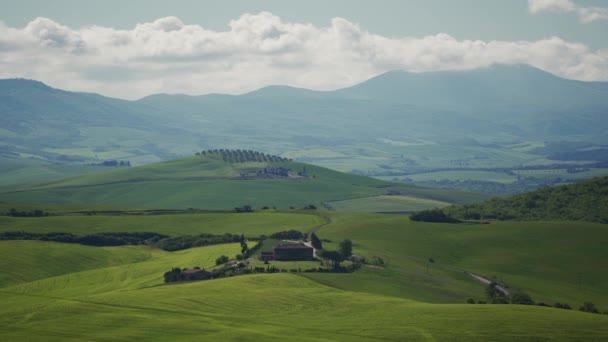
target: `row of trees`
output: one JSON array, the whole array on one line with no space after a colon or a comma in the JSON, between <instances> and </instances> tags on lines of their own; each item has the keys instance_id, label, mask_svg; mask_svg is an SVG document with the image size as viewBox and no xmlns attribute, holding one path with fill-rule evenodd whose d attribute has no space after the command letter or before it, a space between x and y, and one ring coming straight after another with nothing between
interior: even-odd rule
<instances>
[{"instance_id":1,"label":"row of trees","mask_svg":"<svg viewBox=\"0 0 608 342\"><path fill-rule=\"evenodd\" d=\"M187 249L195 247L229 243L241 243L241 254L239 255L241 259L247 258L259 249L265 236L250 239L259 240L255 246L250 249L243 234L232 234L228 233L221 235L208 234L190 235L171 237L167 235L151 232L104 232L81 236L63 232L37 233L32 233L21 231L7 231L5 232L0 232L0 240L34 240L51 241L65 243L76 243L85 245L102 246L141 245L147 245L169 251L174 251ZM271 238L278 239L302 239L304 235L300 231L290 230L271 234Z\"/></svg>"},{"instance_id":2,"label":"row of trees","mask_svg":"<svg viewBox=\"0 0 608 342\"><path fill-rule=\"evenodd\" d=\"M249 205L244 205L240 207L235 207L234 210L237 213L249 213L254 212L254 209Z\"/></svg>"},{"instance_id":3,"label":"row of trees","mask_svg":"<svg viewBox=\"0 0 608 342\"><path fill-rule=\"evenodd\" d=\"M131 165L130 161L126 160L127 161L121 160L120 161L114 160L107 160L100 163L94 163L90 165L98 166L117 167L130 167Z\"/></svg>"},{"instance_id":4,"label":"row of trees","mask_svg":"<svg viewBox=\"0 0 608 342\"><path fill-rule=\"evenodd\" d=\"M187 249L195 247L205 246L228 243L235 243L241 241L241 235L228 233L221 235L207 234L191 235L172 237L163 239L154 244L154 246L168 251L174 251Z\"/></svg>"},{"instance_id":5,"label":"row of trees","mask_svg":"<svg viewBox=\"0 0 608 342\"><path fill-rule=\"evenodd\" d=\"M168 239L167 235L150 232L111 232L99 233L82 236L78 236L68 233L61 232L41 233L31 233L20 231L9 231L5 232L0 232L0 240L34 240L49 241L65 243L75 243L94 246L108 246L137 245L144 244L153 245L164 239Z\"/></svg>"},{"instance_id":6,"label":"row of trees","mask_svg":"<svg viewBox=\"0 0 608 342\"><path fill-rule=\"evenodd\" d=\"M29 211L19 211L12 207L6 215L8 216L17 217L45 217L49 215L48 212L42 211L44 210L37 209Z\"/></svg>"},{"instance_id":7,"label":"row of trees","mask_svg":"<svg viewBox=\"0 0 608 342\"><path fill-rule=\"evenodd\" d=\"M238 150L222 149L215 149L195 153L197 156L216 155L221 156L223 161L231 163L258 162L284 162L291 161L291 159L285 158L278 156L266 154L257 151L249 150L244 150L236 149Z\"/></svg>"},{"instance_id":8,"label":"row of trees","mask_svg":"<svg viewBox=\"0 0 608 342\"><path fill-rule=\"evenodd\" d=\"M335 270L340 269L340 263L345 260L346 260L352 256L352 242L350 239L346 239L339 243L339 251L323 250L317 250L317 256L324 260L326 265L331 266ZM311 243L312 241L312 234L311 236Z\"/></svg>"},{"instance_id":9,"label":"row of trees","mask_svg":"<svg viewBox=\"0 0 608 342\"><path fill-rule=\"evenodd\" d=\"M461 221L450 216L449 216L440 209L436 209L424 210L415 213L410 216L410 220L415 221L427 222L448 223L460 223Z\"/></svg>"},{"instance_id":10,"label":"row of trees","mask_svg":"<svg viewBox=\"0 0 608 342\"><path fill-rule=\"evenodd\" d=\"M517 291L511 295L508 296L497 288L496 283L491 282L486 289L486 294L490 303L495 304L508 304L531 305L535 305L534 301L530 295L523 291ZM592 302L586 302L581 306L579 307L579 311L598 314L601 313ZM541 302L536 305L547 307L554 307L560 309L572 310L570 305L566 303L563 304L558 302L553 305L554 306ZM466 303L475 304L475 300L473 298L469 298ZM477 304L486 304L486 301L478 301ZM608 311L603 313L608 314Z\"/></svg>"}]
</instances>

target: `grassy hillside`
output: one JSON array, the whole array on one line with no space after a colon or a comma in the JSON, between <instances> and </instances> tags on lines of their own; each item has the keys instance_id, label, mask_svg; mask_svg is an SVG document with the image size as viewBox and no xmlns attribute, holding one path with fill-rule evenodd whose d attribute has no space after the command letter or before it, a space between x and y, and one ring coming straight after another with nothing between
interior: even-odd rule
<instances>
[{"instance_id":1,"label":"grassy hillside","mask_svg":"<svg viewBox=\"0 0 608 342\"><path fill-rule=\"evenodd\" d=\"M535 191L506 198L497 198L481 203L462 206L455 206L443 209L447 213L456 217L468 219L474 218L481 219L524 220L578 220L604 223L608 223L608 177L602 177L574 184L543 188Z\"/></svg>"},{"instance_id":2,"label":"grassy hillside","mask_svg":"<svg viewBox=\"0 0 608 342\"><path fill-rule=\"evenodd\" d=\"M108 171L108 167L86 165L51 163L41 160L35 159L0 157L0 187L4 186L8 186L26 183L39 182L53 179L57 179L86 174L103 172Z\"/></svg>"},{"instance_id":3,"label":"grassy hillside","mask_svg":"<svg viewBox=\"0 0 608 342\"><path fill-rule=\"evenodd\" d=\"M172 266L208 265L218 254L235 254L237 244L193 249L175 253L155 252L145 261L83 271L0 288L0 337L4 340L24 340L34 338L48 340L174 340L178 339L257 340L289 336L291 340L440 340L455 339L460 340L499 341L551 339L556 341L603 340L608 334L608 317L550 308L502 305L431 304L383 295L340 290L291 274L270 274L245 276L167 286L162 286L162 272Z\"/></svg>"},{"instance_id":4,"label":"grassy hillside","mask_svg":"<svg viewBox=\"0 0 608 342\"><path fill-rule=\"evenodd\" d=\"M79 203L164 208L230 209L247 204L257 208L264 206L286 209L291 207L301 208L309 204L320 206L324 202L391 194L458 203L488 198L484 195L468 194L462 197L460 192L428 189L405 185L400 185L356 175L341 173L320 167L294 162L274 162L266 163L256 162L234 163L224 162L219 154L191 157L138 167L119 169L101 173L39 183L1 188L0 199L8 201L55 203ZM291 169L293 174L288 177L256 177L255 172L269 165ZM297 173L305 169L309 177L298 177ZM405 202L401 211L413 211ZM420 207L421 203L416 203L416 208Z\"/></svg>"},{"instance_id":5,"label":"grassy hillside","mask_svg":"<svg viewBox=\"0 0 608 342\"><path fill-rule=\"evenodd\" d=\"M350 276L318 274L311 274L310 277L323 283L343 289L391 295L437 303L462 302L469 296L477 299L484 298L483 288L464 273L463 269L506 284L513 289L521 289L531 294L535 300L547 303L566 302L577 307L586 301L591 301L603 308L608 308L608 296L604 290L608 285L608 275L602 271L608 261L608 251L604 248L608 240L608 226L595 223L571 222L496 222L480 225L411 222L406 215L334 214L332 224L325 226L317 233L320 238L339 241L348 236L354 243L354 253L370 259L378 256L385 260L387 267L383 269L369 269ZM336 243L326 243L328 249L337 249Z\"/></svg>"},{"instance_id":6,"label":"grassy hillside","mask_svg":"<svg viewBox=\"0 0 608 342\"><path fill-rule=\"evenodd\" d=\"M307 232L316 226L323 224L325 220L316 215L293 213L269 212L257 212L255 213L208 213L186 214L151 215L92 215L78 214L43 217L37 218L0 216L0 231L21 231L37 233L63 232L81 236L91 234L105 232L154 232L171 236L194 235L205 233L221 235L226 233L237 234L243 234L253 237L292 229Z\"/></svg>"},{"instance_id":7,"label":"grassy hillside","mask_svg":"<svg viewBox=\"0 0 608 342\"><path fill-rule=\"evenodd\" d=\"M349 212L405 212L404 208L407 208L412 211L417 211L431 207L444 207L450 204L449 203L440 201L410 196L390 196L384 195L382 196L377 196L331 202L328 203L332 208L338 211Z\"/></svg>"},{"instance_id":8,"label":"grassy hillside","mask_svg":"<svg viewBox=\"0 0 608 342\"><path fill-rule=\"evenodd\" d=\"M143 261L149 259L154 251L132 246L116 247L95 247L76 245L69 245L38 241L0 241L0 287L37 280L69 273L79 272L87 270Z\"/></svg>"}]
</instances>

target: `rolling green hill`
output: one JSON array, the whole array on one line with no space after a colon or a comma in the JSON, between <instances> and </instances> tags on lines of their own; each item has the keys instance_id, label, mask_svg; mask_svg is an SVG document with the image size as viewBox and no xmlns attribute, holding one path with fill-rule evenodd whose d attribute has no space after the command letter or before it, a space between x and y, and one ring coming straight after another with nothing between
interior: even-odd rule
<instances>
[{"instance_id":1,"label":"rolling green hill","mask_svg":"<svg viewBox=\"0 0 608 342\"><path fill-rule=\"evenodd\" d=\"M238 340L264 340L289 336L290 340L330 340L359 341L385 339L392 340L444 340L453 339L475 341L489 340L500 341L549 339L557 341L600 340L606 336L606 316L535 307L506 306L432 305L395 298L333 289L294 275L284 274L238 277L206 282L145 288L129 291L110 290L111 287L119 288L121 284L114 279L106 284L103 294L93 294L99 287L85 281L82 288L78 288L78 281L86 280L87 273L72 278L73 287L61 294L45 292L29 295L27 286L4 289L2 293L5 305L0 309L1 335L6 340L28 339L34 335L49 340L126 340L141 339L158 341L189 339ZM52 300L48 294L61 298Z\"/></svg>"},{"instance_id":2,"label":"rolling green hill","mask_svg":"<svg viewBox=\"0 0 608 342\"><path fill-rule=\"evenodd\" d=\"M0 340L25 340L34 338L48 340L129 340L234 339L257 340L289 336L291 340L405 340L530 341L539 340L566 341L602 341L608 336L608 316L535 306L463 304L467 297L482 299L484 286L462 272L461 268L490 277L494 274L512 289L523 288L538 301L559 301L579 305L585 300L591 300L601 309L606 307L606 274L596 271L603 266L608 255L600 242L606 234L605 226L597 224L559 223L539 223L513 224L505 222L474 226L416 223L403 216L332 213L332 222L318 232L320 237L337 241L347 236L354 240L354 253L368 257L381 256L386 261L385 268L366 268L354 274L291 273L249 275L165 286L161 275L171 267L211 267L219 254L233 255L238 252L238 244L217 245L170 253L141 246L103 248L30 241L0 241L0 269L8 280L0 284ZM77 267L63 256L76 256L88 262ZM572 253L561 253L562 246L568 246ZM21 257L14 256L17 249L22 250ZM433 265L426 262L429 257L435 258ZM584 248L588 253L575 253ZM328 249L336 242L327 242Z\"/></svg>"},{"instance_id":3,"label":"rolling green hill","mask_svg":"<svg viewBox=\"0 0 608 342\"><path fill-rule=\"evenodd\" d=\"M559 222L492 222L488 224L441 224L410 221L407 216L367 214L332 213L332 224L323 227L317 234L320 238L338 242L348 236L354 243L353 252L369 259L380 256L386 263L385 269L366 269L351 275L329 274L311 274L306 276L323 283L340 289L389 295L435 303L460 303L470 296L477 300L485 298L482 286L462 271L473 272L507 285L513 290L521 289L531 294L535 301L551 304L560 302L578 306L587 301L592 301L604 310L608 307L608 295L604 290L608 285L608 274L602 271L608 261L608 252L604 247L608 240L608 226L596 223L567 221ZM337 249L337 243L324 243L325 248Z\"/></svg>"},{"instance_id":4,"label":"rolling green hill","mask_svg":"<svg viewBox=\"0 0 608 342\"><path fill-rule=\"evenodd\" d=\"M231 163L223 160L221 154L207 154L138 167L118 169L106 172L32 184L5 187L0 189L0 200L9 201L51 203L78 203L143 207L172 208L231 209L238 206L250 205L257 209L264 206L282 209L301 208L309 204L320 206L326 202L382 195L394 195L409 196L409 200L396 203L385 211L410 211L433 206L435 202L429 200L453 203L466 203L488 197L484 195L467 194L456 191L435 190L391 183L366 177L342 173L316 166L294 162L253 162ZM291 169L289 176L264 175L256 174L267 167ZM306 177L297 175L306 170Z\"/></svg>"},{"instance_id":5,"label":"rolling green hill","mask_svg":"<svg viewBox=\"0 0 608 342\"><path fill-rule=\"evenodd\" d=\"M123 215L113 214L104 214L88 215L87 212L37 218L0 216L0 232L15 231L23 231L33 233L65 232L80 236L98 233L111 232L154 232L174 237L186 235L209 234L221 235L226 233L235 234L244 234L249 237L255 237L292 229L307 232L313 228L326 222L322 217L313 214L298 212L276 212L269 211L243 214L231 213L193 213L141 215L136 213Z\"/></svg>"},{"instance_id":6,"label":"rolling green hill","mask_svg":"<svg viewBox=\"0 0 608 342\"><path fill-rule=\"evenodd\" d=\"M608 177L599 177L575 184L547 187L531 192L517 195L507 198L497 198L477 204L450 207L443 209L447 213L458 218L471 219L532 220L578 220L604 223L608 223Z\"/></svg>"}]
</instances>

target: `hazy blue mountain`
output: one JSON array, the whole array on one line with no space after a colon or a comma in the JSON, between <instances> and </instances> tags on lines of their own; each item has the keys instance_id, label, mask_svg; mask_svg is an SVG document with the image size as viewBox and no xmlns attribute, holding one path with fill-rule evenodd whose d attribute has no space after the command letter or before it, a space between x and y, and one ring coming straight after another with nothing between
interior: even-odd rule
<instances>
[{"instance_id":1,"label":"hazy blue mountain","mask_svg":"<svg viewBox=\"0 0 608 342\"><path fill-rule=\"evenodd\" d=\"M2 152L16 152L36 155L52 159L77 160L94 159L94 153L108 155L105 159L129 155L125 153L103 153L122 149L132 151L132 155L145 155L150 154L162 157L175 156L164 143L171 140L184 141L184 131L173 126L172 120L167 120L164 112L143 103L105 97L97 94L72 92L52 88L40 82L21 79L0 80L0 114L3 118L0 133ZM90 153L79 151L86 148ZM126 142L128 146L122 146Z\"/></svg>"},{"instance_id":2,"label":"hazy blue mountain","mask_svg":"<svg viewBox=\"0 0 608 342\"><path fill-rule=\"evenodd\" d=\"M215 94L199 96L157 94L135 101L118 100L94 94L68 92L51 88L39 82L23 80L0 80L0 113L3 119L0 134L3 150L55 158L63 154L88 159L134 159L142 163L190 153L207 148L250 148L276 154L292 153L294 158L314 162L314 151L321 149L342 153L346 159L367 158L364 165L336 165L343 171L394 163L401 169L405 165L469 165L474 161L486 160L484 166L525 164L534 158L520 151L506 151L504 146L529 141L553 142L566 141L582 141L592 144L608 144L608 83L565 80L529 66L493 66L473 71L414 73L394 71L383 74L355 86L334 91L315 91L284 86L270 86L239 96ZM553 155L557 152L545 148L545 155ZM410 163L401 165L396 156Z\"/></svg>"},{"instance_id":3,"label":"hazy blue mountain","mask_svg":"<svg viewBox=\"0 0 608 342\"><path fill-rule=\"evenodd\" d=\"M531 137L576 134L604 134L608 123L608 118L605 114L608 110L608 83L592 83L562 79L538 69L522 65L509 66L499 66L471 71L414 73L399 71L388 72L352 87L330 92L321 92L282 86L272 86L239 96L210 95L197 97L154 95L137 101L162 108L210 119L217 115L235 120L253 117L260 123L269 121L281 129L292 131L316 129L312 133L327 133L323 127L333 130L346 126L346 132L370 135L390 135L404 130L424 136L445 136L445 132L493 134L499 132L524 137ZM314 123L320 121L325 122L322 128Z\"/></svg>"}]
</instances>

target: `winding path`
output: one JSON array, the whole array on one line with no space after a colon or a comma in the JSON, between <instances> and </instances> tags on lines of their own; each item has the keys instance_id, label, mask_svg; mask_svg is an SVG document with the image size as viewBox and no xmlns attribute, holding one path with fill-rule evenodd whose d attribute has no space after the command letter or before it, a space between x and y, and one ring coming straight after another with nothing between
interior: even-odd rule
<instances>
[{"instance_id":1,"label":"winding path","mask_svg":"<svg viewBox=\"0 0 608 342\"><path fill-rule=\"evenodd\" d=\"M465 271L465 273L483 283L487 285L491 284L493 282L492 281L486 278L476 274ZM497 284L493 287L501 292L506 296L509 296L509 292L502 286Z\"/></svg>"},{"instance_id":2,"label":"winding path","mask_svg":"<svg viewBox=\"0 0 608 342\"><path fill-rule=\"evenodd\" d=\"M304 240L304 245L313 248L313 257L317 259L317 251L312 245L311 240L311 236L312 234L317 232L318 231L323 227L333 222L331 218L327 215L319 214L321 213L316 213L315 215L324 219L325 223L319 225L312 228L312 230L307 234L305 242Z\"/></svg>"}]
</instances>

